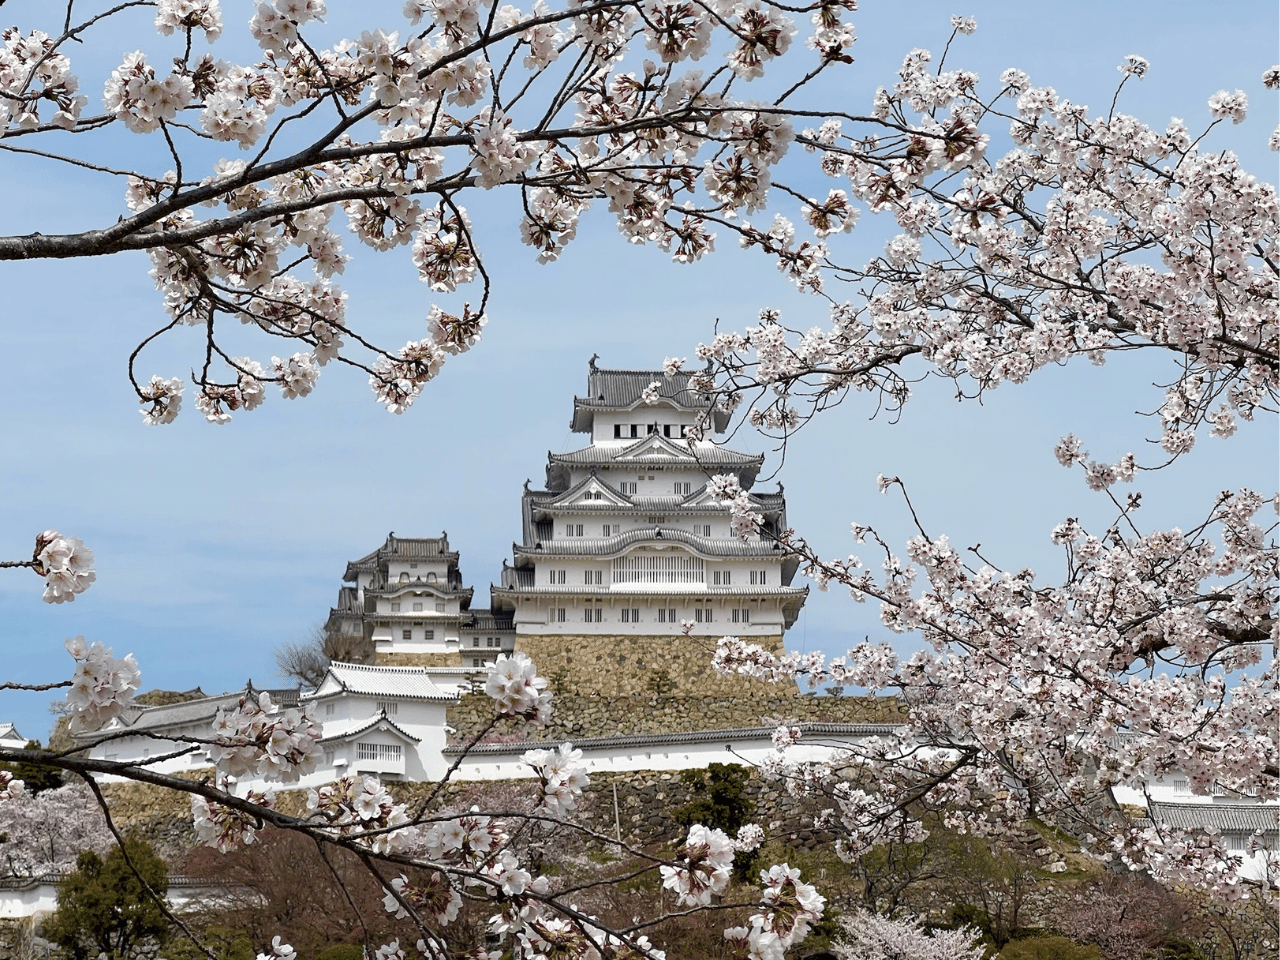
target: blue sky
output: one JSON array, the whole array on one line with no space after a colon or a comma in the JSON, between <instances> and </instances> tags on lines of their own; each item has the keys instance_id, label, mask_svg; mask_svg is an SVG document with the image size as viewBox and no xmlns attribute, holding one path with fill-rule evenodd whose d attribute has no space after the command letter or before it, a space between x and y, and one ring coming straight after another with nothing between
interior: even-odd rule
<instances>
[{"instance_id":1,"label":"blue sky","mask_svg":"<svg viewBox=\"0 0 1280 960\"><path fill-rule=\"evenodd\" d=\"M519 530L519 491L526 477L540 484L547 452L580 446L568 429L572 395L584 387L587 357L599 352L601 365L645 369L670 356L690 356L716 323L739 330L767 305L795 327L822 322L821 303L799 295L761 260L725 241L714 256L693 268L674 266L659 250L626 245L603 210L589 214L560 263L540 267L518 240L512 194L496 191L466 199L497 284L485 339L472 353L452 361L407 414L395 418L374 402L364 379L328 368L310 399L285 402L274 393L261 409L214 428L189 409L169 428L144 428L124 375L128 353L163 317L142 256L71 262L0 263L0 556L27 557L35 533L49 526L83 537L98 556L98 582L72 605L45 606L37 577L19 570L0 578L9 679L37 683L70 675L62 638L79 633L139 657L145 687L222 689L274 681L270 651L324 620L346 561L375 548L390 529L407 536L448 532L481 604ZM1051 457L1055 440L1073 430L1099 458L1115 459L1157 432L1132 412L1156 407L1161 393L1149 385L1170 372L1134 356L1097 369L1081 362L993 392L982 404L956 404L941 381L920 392L897 424L869 420L871 409L856 399L809 427L792 446L782 471L792 524L829 556L854 551L849 522L875 522L898 544L909 535L901 502L876 494L877 473L904 478L928 527L1011 567L1032 566L1050 580L1060 571L1047 532L1069 514L1107 523L1105 503ZM913 46L941 51L953 12L978 17L978 33L955 42L947 63L975 70L990 84L1010 65L1101 113L1109 104L1125 54L1141 53L1153 62L1147 80L1127 85L1119 108L1160 127L1174 114L1196 129L1209 121L1205 100L1218 89L1245 89L1252 102L1248 121L1216 132L1211 146L1236 150L1255 174L1274 181L1276 163L1265 142L1277 119L1276 95L1261 88L1260 74L1277 61L1275 3L940 3L862 0L854 64L811 98L862 111ZM1188 525L1227 487L1275 488L1275 423L1264 421L1227 442L1208 440L1171 471L1141 478L1148 525ZM118 188L0 153L0 231L9 234L110 224L123 208ZM392 344L421 336L431 294L417 279L406 249L379 256L350 242L348 317ZM836 651L863 638L885 639L874 608L816 591L787 641L794 648ZM76 61L94 110L103 78L125 50L162 47L144 16L119 26ZM9 695L0 713L29 736L46 736L48 695ZM197 355L197 339L187 330L150 355L143 372L182 376ZM868 218L840 242L843 259L859 263L879 250L887 229ZM334 31L399 26L398 2L362 21L340 0L332 0ZM10 0L5 21L35 27L44 3ZM225 1L229 57L248 14L244 4ZM118 158L152 147L140 137L117 137L103 147ZM743 433L734 445L767 453L769 445Z\"/></svg>"}]
</instances>

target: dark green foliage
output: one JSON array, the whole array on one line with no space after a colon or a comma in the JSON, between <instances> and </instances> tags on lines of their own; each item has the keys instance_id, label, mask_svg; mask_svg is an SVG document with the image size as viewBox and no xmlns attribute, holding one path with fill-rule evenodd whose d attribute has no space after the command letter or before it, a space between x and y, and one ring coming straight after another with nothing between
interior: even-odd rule
<instances>
[{"instance_id":1,"label":"dark green foliage","mask_svg":"<svg viewBox=\"0 0 1280 960\"><path fill-rule=\"evenodd\" d=\"M687 770L681 773L681 780L692 788L694 800L672 811L672 818L685 829L696 823L721 830L733 838L748 819L752 804L743 796L749 775L743 765L712 763L704 770Z\"/></svg>"},{"instance_id":2,"label":"dark green foliage","mask_svg":"<svg viewBox=\"0 0 1280 960\"><path fill-rule=\"evenodd\" d=\"M168 874L166 866L145 840L131 837L126 839L124 851L114 847L104 860L92 851L82 852L77 861L77 869L64 879L59 895L59 907L44 924L44 937L62 947L71 960L87 960L104 953L113 960L126 960L137 947L150 942L164 943L169 931L169 922L162 910L144 888L139 876L161 897L167 892Z\"/></svg>"},{"instance_id":3,"label":"dark green foliage","mask_svg":"<svg viewBox=\"0 0 1280 960\"><path fill-rule=\"evenodd\" d=\"M749 819L753 804L745 797L745 788L750 775L746 768L738 764L711 763L705 770L687 770L681 773L681 780L690 786L694 799L672 811L672 819L686 829L695 823L721 830L733 839ZM751 882L757 853L738 853L734 862L734 877L743 882Z\"/></svg>"},{"instance_id":4,"label":"dark green foliage","mask_svg":"<svg viewBox=\"0 0 1280 960\"><path fill-rule=\"evenodd\" d=\"M57 768L24 760L11 763L0 763L0 769L9 771L15 778L23 781L26 791L34 795L46 790L63 786L63 777L61 771ZM42 750L41 744L34 740L29 740L25 746L27 750Z\"/></svg>"},{"instance_id":5,"label":"dark green foliage","mask_svg":"<svg viewBox=\"0 0 1280 960\"><path fill-rule=\"evenodd\" d=\"M1204 956L1193 942L1176 937L1165 942L1160 949L1161 960L1204 960Z\"/></svg>"},{"instance_id":6,"label":"dark green foliage","mask_svg":"<svg viewBox=\"0 0 1280 960\"><path fill-rule=\"evenodd\" d=\"M221 960L255 960L256 954L248 934L245 930L214 924L199 930L200 947L184 936L179 936L166 947L165 956L168 960L207 960L207 955L202 951L201 946L208 948Z\"/></svg>"},{"instance_id":7,"label":"dark green foliage","mask_svg":"<svg viewBox=\"0 0 1280 960\"><path fill-rule=\"evenodd\" d=\"M362 946L357 944L337 944L326 948L317 954L316 960L362 960L363 952Z\"/></svg>"},{"instance_id":8,"label":"dark green foliage","mask_svg":"<svg viewBox=\"0 0 1280 960\"><path fill-rule=\"evenodd\" d=\"M1058 936L1047 936L1011 941L998 955L998 960L1103 960L1103 955L1096 945L1079 945L1064 937Z\"/></svg>"}]
</instances>

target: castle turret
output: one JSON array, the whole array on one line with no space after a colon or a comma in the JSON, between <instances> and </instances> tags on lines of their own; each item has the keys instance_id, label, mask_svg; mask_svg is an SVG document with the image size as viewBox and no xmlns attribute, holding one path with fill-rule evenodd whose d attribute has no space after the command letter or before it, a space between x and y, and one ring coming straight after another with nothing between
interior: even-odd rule
<instances>
[{"instance_id":1,"label":"castle turret","mask_svg":"<svg viewBox=\"0 0 1280 960\"><path fill-rule=\"evenodd\" d=\"M458 553L450 549L446 533L437 538L403 538L390 533L382 546L359 560L348 562L343 580L352 585L340 588L338 605L331 609L325 631L330 635L359 635L373 644L377 664L481 668L505 649L511 650L513 636L509 618L470 608L474 589L463 585Z\"/></svg>"}]
</instances>

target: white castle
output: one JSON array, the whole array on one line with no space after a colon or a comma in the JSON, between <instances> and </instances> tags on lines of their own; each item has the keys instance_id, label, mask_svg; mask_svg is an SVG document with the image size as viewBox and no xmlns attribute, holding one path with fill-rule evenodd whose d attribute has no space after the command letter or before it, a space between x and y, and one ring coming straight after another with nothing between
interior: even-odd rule
<instances>
[{"instance_id":1,"label":"white castle","mask_svg":"<svg viewBox=\"0 0 1280 960\"><path fill-rule=\"evenodd\" d=\"M643 652L632 661L677 670L671 684L693 693L709 684L709 650L716 637L732 632L779 650L808 593L791 585L798 562L780 551L772 534L786 527L783 491L749 494L765 525L757 536L744 540L730 533L728 512L706 492L710 476L729 473L748 491L757 479L764 457L734 451L691 435L723 433L728 417L688 387L689 373L600 370L592 358L585 396L575 398L571 428L590 437L582 449L549 455L545 490L526 484L521 501L522 535L491 594L490 608L476 608L448 536L408 538L391 533L377 550L347 564L338 597L325 624L327 634L357 637L373 652L368 663L334 663L314 690L245 690L161 706L134 707L103 729L112 739L92 748L92 755L111 760L146 760L154 769L173 773L211 765L207 750L185 748L179 737L208 737L217 712L265 692L281 707L308 706L324 726L323 761L303 783L322 782L346 773L412 780L439 778L455 759L448 747L448 708L461 700L499 655L528 651L545 674L576 658L582 663L574 678L579 692L609 694L634 678L634 670L598 669L580 654L592 646ZM677 769L767 753L772 728L760 727L579 741L591 765L613 769ZM519 745L485 744L461 771L473 779L520 776ZM883 724L823 724L826 734L861 736L889 732ZM657 383L657 402L646 402L646 388Z\"/></svg>"},{"instance_id":2,"label":"white castle","mask_svg":"<svg viewBox=\"0 0 1280 960\"><path fill-rule=\"evenodd\" d=\"M798 561L779 550L775 535L787 527L783 491L748 494L765 525L746 541L731 533L727 510L707 493L713 475L732 474L750 492L764 457L732 451L698 435L723 433L728 416L688 388L689 374L599 369L592 358L585 396L575 397L571 429L590 438L586 447L549 456L544 490L526 485L521 500L521 536L485 608L475 608L447 536L410 539L389 534L382 546L346 567L338 599L326 622L326 633L358 637L372 652L371 663L333 663L315 690L245 690L163 706L133 707L101 731L112 736L89 751L96 759L145 761L158 771L174 773L212 766L206 750L190 748L177 737L210 737L216 712L267 691L281 707L308 706L324 727L323 760L302 782L307 787L348 773L414 781L439 779L459 755L449 743L448 713L500 655L521 651L579 695L624 696L642 692L644 670L690 696L715 687L731 697L745 691L710 675L709 657L714 638L733 633L779 651L808 594L792 584ZM771 750L772 725L576 739L589 771L673 770L763 759ZM1276 832L1277 807L1238 797L1192 795L1176 772L1149 784L1145 793L1116 791L1119 802L1146 805L1152 818L1174 825L1215 825L1240 850L1254 829ZM530 776L519 755L539 742L481 744L459 763L460 779L483 780ZM801 723L809 746L795 760L824 758L855 740L892 732L887 723ZM645 402L649 385L656 384L657 402Z\"/></svg>"}]
</instances>

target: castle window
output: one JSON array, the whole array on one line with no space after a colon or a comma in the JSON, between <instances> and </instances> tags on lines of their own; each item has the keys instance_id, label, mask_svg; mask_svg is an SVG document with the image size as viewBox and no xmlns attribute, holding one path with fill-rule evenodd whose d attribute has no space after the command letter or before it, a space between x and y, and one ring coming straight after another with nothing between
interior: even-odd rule
<instances>
[{"instance_id":1,"label":"castle window","mask_svg":"<svg viewBox=\"0 0 1280 960\"><path fill-rule=\"evenodd\" d=\"M695 622L704 622L709 623L713 622L713 608L709 606L705 608L699 607L695 607Z\"/></svg>"},{"instance_id":2,"label":"castle window","mask_svg":"<svg viewBox=\"0 0 1280 960\"><path fill-rule=\"evenodd\" d=\"M583 609L584 617L584 622L590 623L603 621L603 612L602 608L592 608L588 607Z\"/></svg>"},{"instance_id":3,"label":"castle window","mask_svg":"<svg viewBox=\"0 0 1280 960\"><path fill-rule=\"evenodd\" d=\"M566 536L571 537L580 537L584 536L584 524L573 524L571 523L566 525Z\"/></svg>"},{"instance_id":4,"label":"castle window","mask_svg":"<svg viewBox=\"0 0 1280 960\"><path fill-rule=\"evenodd\" d=\"M733 623L750 623L750 608L734 608L731 612L731 618Z\"/></svg>"},{"instance_id":5,"label":"castle window","mask_svg":"<svg viewBox=\"0 0 1280 960\"><path fill-rule=\"evenodd\" d=\"M553 621L556 622L563 623L567 621L566 612L566 608L556 608L553 612Z\"/></svg>"},{"instance_id":6,"label":"castle window","mask_svg":"<svg viewBox=\"0 0 1280 960\"><path fill-rule=\"evenodd\" d=\"M486 666L486 661L483 659L473 659L472 664L474 668L482 668Z\"/></svg>"},{"instance_id":7,"label":"castle window","mask_svg":"<svg viewBox=\"0 0 1280 960\"><path fill-rule=\"evenodd\" d=\"M566 579L567 571L562 569L558 570L549 570L549 578L548 582L551 584L566 584Z\"/></svg>"},{"instance_id":8,"label":"castle window","mask_svg":"<svg viewBox=\"0 0 1280 960\"><path fill-rule=\"evenodd\" d=\"M441 613L445 612L445 604L442 602L438 602L434 604L435 608L435 612Z\"/></svg>"},{"instance_id":9,"label":"castle window","mask_svg":"<svg viewBox=\"0 0 1280 960\"><path fill-rule=\"evenodd\" d=\"M640 612L639 608L623 608L621 612L621 622L626 623L640 623Z\"/></svg>"},{"instance_id":10,"label":"castle window","mask_svg":"<svg viewBox=\"0 0 1280 960\"><path fill-rule=\"evenodd\" d=\"M414 602L412 605L412 612L423 612L423 603L419 602Z\"/></svg>"},{"instance_id":11,"label":"castle window","mask_svg":"<svg viewBox=\"0 0 1280 960\"><path fill-rule=\"evenodd\" d=\"M329 717L333 716L335 711L335 705L332 703L327 703L325 706L325 715Z\"/></svg>"},{"instance_id":12,"label":"castle window","mask_svg":"<svg viewBox=\"0 0 1280 960\"><path fill-rule=\"evenodd\" d=\"M602 530L602 535L606 537L610 536L611 526L608 524L604 524Z\"/></svg>"},{"instance_id":13,"label":"castle window","mask_svg":"<svg viewBox=\"0 0 1280 960\"><path fill-rule=\"evenodd\" d=\"M419 567L419 563L416 561L411 561L408 566L412 569L416 569Z\"/></svg>"},{"instance_id":14,"label":"castle window","mask_svg":"<svg viewBox=\"0 0 1280 960\"><path fill-rule=\"evenodd\" d=\"M402 629L402 639L407 641L412 639L412 629Z\"/></svg>"},{"instance_id":15,"label":"castle window","mask_svg":"<svg viewBox=\"0 0 1280 960\"><path fill-rule=\"evenodd\" d=\"M393 701L375 701L375 709L385 713L389 716L395 716L398 712L398 703Z\"/></svg>"},{"instance_id":16,"label":"castle window","mask_svg":"<svg viewBox=\"0 0 1280 960\"><path fill-rule=\"evenodd\" d=\"M638 424L630 424L630 438L636 438L639 436L638 431Z\"/></svg>"},{"instance_id":17,"label":"castle window","mask_svg":"<svg viewBox=\"0 0 1280 960\"><path fill-rule=\"evenodd\" d=\"M401 608L400 602L391 602L391 612L400 612Z\"/></svg>"},{"instance_id":18,"label":"castle window","mask_svg":"<svg viewBox=\"0 0 1280 960\"><path fill-rule=\"evenodd\" d=\"M705 537L711 537L712 533L712 529L710 524L702 525L702 535Z\"/></svg>"},{"instance_id":19,"label":"castle window","mask_svg":"<svg viewBox=\"0 0 1280 960\"><path fill-rule=\"evenodd\" d=\"M584 570L584 585L603 585L603 570Z\"/></svg>"},{"instance_id":20,"label":"castle window","mask_svg":"<svg viewBox=\"0 0 1280 960\"><path fill-rule=\"evenodd\" d=\"M622 434L623 424L615 424L613 428L613 435L615 439L622 438Z\"/></svg>"},{"instance_id":21,"label":"castle window","mask_svg":"<svg viewBox=\"0 0 1280 960\"><path fill-rule=\"evenodd\" d=\"M647 424L646 434L647 436L656 434L658 430L657 424Z\"/></svg>"},{"instance_id":22,"label":"castle window","mask_svg":"<svg viewBox=\"0 0 1280 960\"><path fill-rule=\"evenodd\" d=\"M616 584L636 583L659 584L705 583L705 564L701 558L680 554L671 555L647 553L638 553L614 559L612 563L612 582Z\"/></svg>"},{"instance_id":23,"label":"castle window","mask_svg":"<svg viewBox=\"0 0 1280 960\"><path fill-rule=\"evenodd\" d=\"M691 484L688 482L675 481L674 484L674 493L677 495L688 495L691 491Z\"/></svg>"},{"instance_id":24,"label":"castle window","mask_svg":"<svg viewBox=\"0 0 1280 960\"><path fill-rule=\"evenodd\" d=\"M424 631L424 640L434 640L434 629L429 629Z\"/></svg>"},{"instance_id":25,"label":"castle window","mask_svg":"<svg viewBox=\"0 0 1280 960\"><path fill-rule=\"evenodd\" d=\"M718 586L731 586L731 570L713 571L713 585Z\"/></svg>"},{"instance_id":26,"label":"castle window","mask_svg":"<svg viewBox=\"0 0 1280 960\"><path fill-rule=\"evenodd\" d=\"M621 482L619 485L620 492L625 495L635 495L637 492L637 484L634 482Z\"/></svg>"},{"instance_id":27,"label":"castle window","mask_svg":"<svg viewBox=\"0 0 1280 960\"><path fill-rule=\"evenodd\" d=\"M400 744L386 744L366 742L357 742L357 759L367 761L399 761L402 756L402 748Z\"/></svg>"},{"instance_id":28,"label":"castle window","mask_svg":"<svg viewBox=\"0 0 1280 960\"><path fill-rule=\"evenodd\" d=\"M663 623L677 623L676 608L659 608L658 613L658 622Z\"/></svg>"},{"instance_id":29,"label":"castle window","mask_svg":"<svg viewBox=\"0 0 1280 960\"><path fill-rule=\"evenodd\" d=\"M681 424L679 428L679 438L687 438L688 425Z\"/></svg>"},{"instance_id":30,"label":"castle window","mask_svg":"<svg viewBox=\"0 0 1280 960\"><path fill-rule=\"evenodd\" d=\"M477 635L477 637L473 637L473 647L480 647L480 639Z\"/></svg>"}]
</instances>

